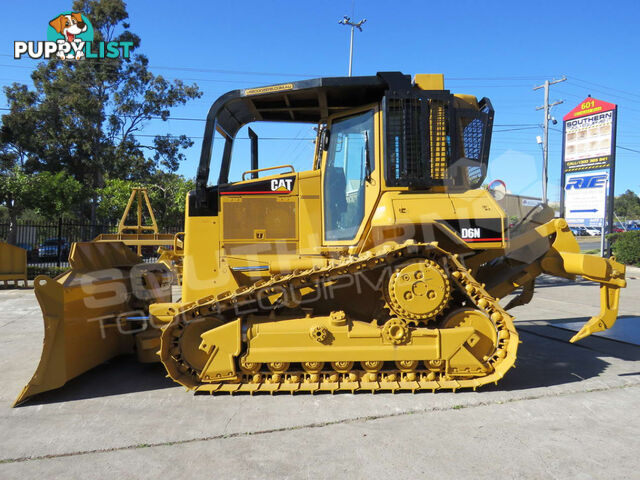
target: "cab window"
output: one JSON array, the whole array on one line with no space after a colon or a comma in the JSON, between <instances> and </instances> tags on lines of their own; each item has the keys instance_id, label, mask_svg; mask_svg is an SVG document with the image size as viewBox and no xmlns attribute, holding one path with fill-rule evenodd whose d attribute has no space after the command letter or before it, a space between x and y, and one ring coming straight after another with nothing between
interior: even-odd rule
<instances>
[{"instance_id":1,"label":"cab window","mask_svg":"<svg viewBox=\"0 0 640 480\"><path fill-rule=\"evenodd\" d=\"M324 176L324 192L325 217L324 224L325 240L331 241L350 240L354 238L363 220L364 215L365 191L365 181L371 173L374 156L374 114L373 109L359 114L334 120L330 127L329 145Z\"/></svg>"}]
</instances>

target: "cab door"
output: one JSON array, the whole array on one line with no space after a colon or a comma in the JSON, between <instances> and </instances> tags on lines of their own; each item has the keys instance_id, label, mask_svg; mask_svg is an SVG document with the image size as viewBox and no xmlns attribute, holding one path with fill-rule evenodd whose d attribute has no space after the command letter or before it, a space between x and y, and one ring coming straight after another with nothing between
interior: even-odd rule
<instances>
[{"instance_id":1,"label":"cab door","mask_svg":"<svg viewBox=\"0 0 640 480\"><path fill-rule=\"evenodd\" d=\"M377 141L379 137L379 109L373 105L330 118L328 123L329 133L328 147L324 156L322 185L323 207L323 244L327 246L337 245L353 245L357 244L379 194L379 171L376 159L378 154Z\"/></svg>"}]
</instances>

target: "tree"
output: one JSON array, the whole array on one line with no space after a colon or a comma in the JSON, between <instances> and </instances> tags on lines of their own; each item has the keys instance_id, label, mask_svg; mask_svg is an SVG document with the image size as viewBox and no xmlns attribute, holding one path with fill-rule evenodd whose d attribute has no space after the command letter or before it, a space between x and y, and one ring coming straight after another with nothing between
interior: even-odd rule
<instances>
[{"instance_id":1,"label":"tree","mask_svg":"<svg viewBox=\"0 0 640 480\"><path fill-rule=\"evenodd\" d=\"M37 214L55 218L63 215L82 197L83 187L78 181L64 171L55 173L43 172L31 175L27 174L18 166L14 166L11 170L3 171L0 177L0 203L4 204L8 211L10 225L8 239L8 243L15 243L17 232L16 224L18 216L26 210L34 210Z\"/></svg>"},{"instance_id":2,"label":"tree","mask_svg":"<svg viewBox=\"0 0 640 480\"><path fill-rule=\"evenodd\" d=\"M628 190L614 199L614 213L621 218L627 219L631 218L633 219L640 218L640 198L632 190Z\"/></svg>"},{"instance_id":3,"label":"tree","mask_svg":"<svg viewBox=\"0 0 640 480\"><path fill-rule=\"evenodd\" d=\"M121 217L127 204L129 198L131 194L132 188L140 186L136 182L114 178L107 178L105 181L105 186L97 190L99 201L97 209L97 215L100 220L106 223L117 223Z\"/></svg>"},{"instance_id":4,"label":"tree","mask_svg":"<svg viewBox=\"0 0 640 480\"><path fill-rule=\"evenodd\" d=\"M160 172L154 176L155 182L149 185L149 196L160 228L174 227L182 224L184 220L185 208L185 204L187 193L195 188L195 183L193 179L186 179L182 176L171 173Z\"/></svg>"},{"instance_id":5,"label":"tree","mask_svg":"<svg viewBox=\"0 0 640 480\"><path fill-rule=\"evenodd\" d=\"M90 200L90 207L83 212L95 222L99 198L98 189L105 186L104 176L105 172L112 178L136 182L149 181L155 174L175 172L184 157L183 150L193 144L186 136L157 135L151 142L141 143L136 136L151 118L169 119L171 108L202 96L197 84L187 85L179 80L170 81L149 71L147 58L138 52L141 41L130 29L126 8L123 0L75 0L72 10L84 12L94 26L94 41L132 41L131 59L86 59L78 61L51 60L39 64L32 74L34 90L16 83L4 89L11 113L2 116L2 137L7 154L2 157L6 167L18 167L28 174L43 172L68 172L85 187L84 193Z\"/></svg>"},{"instance_id":6,"label":"tree","mask_svg":"<svg viewBox=\"0 0 640 480\"><path fill-rule=\"evenodd\" d=\"M107 178L104 187L98 190L99 199L98 216L102 221L109 223L115 223L119 221L125 209L133 187L143 187L147 189L151 205L159 227L161 231L169 227L175 227L183 223L185 208L185 201L187 193L195 187L194 181L173 173L159 172L147 183L127 180ZM133 226L136 219L127 222Z\"/></svg>"}]
</instances>

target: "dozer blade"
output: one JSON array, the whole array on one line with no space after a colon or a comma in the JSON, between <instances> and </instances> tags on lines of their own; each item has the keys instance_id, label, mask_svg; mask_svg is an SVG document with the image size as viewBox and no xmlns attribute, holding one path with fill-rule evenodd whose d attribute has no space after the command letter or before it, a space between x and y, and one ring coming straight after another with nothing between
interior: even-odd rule
<instances>
[{"instance_id":1,"label":"dozer blade","mask_svg":"<svg viewBox=\"0 0 640 480\"><path fill-rule=\"evenodd\" d=\"M132 282L132 268L137 269L141 276L145 276L146 263L141 265L141 259L121 242L103 243L84 242L74 244L70 254L71 269L55 279L39 275L34 281L34 291L41 308L44 320L44 338L41 358L33 376L15 401L14 407L36 394L60 387L69 380L120 354L132 352L134 337L128 329L126 318L144 315L144 306L155 299L137 300L133 290L139 287L140 282Z\"/></svg>"}]
</instances>

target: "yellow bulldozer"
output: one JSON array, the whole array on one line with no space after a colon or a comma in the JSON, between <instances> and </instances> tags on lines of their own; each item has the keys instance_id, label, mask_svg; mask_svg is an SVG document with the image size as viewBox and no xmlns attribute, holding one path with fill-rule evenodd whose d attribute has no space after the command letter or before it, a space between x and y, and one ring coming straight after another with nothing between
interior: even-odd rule
<instances>
[{"instance_id":1,"label":"yellow bulldozer","mask_svg":"<svg viewBox=\"0 0 640 480\"><path fill-rule=\"evenodd\" d=\"M75 243L70 254L71 270L56 279L37 277L34 290L44 313L45 335L41 363L15 403L53 388L118 354L136 351L141 361L161 361L172 379L189 389L209 393L350 391L425 391L471 389L500 380L515 363L519 340L509 308L527 303L534 293L534 279L542 273L575 280L578 275L600 284L601 310L572 338L572 342L612 326L616 320L620 288L625 287L625 266L612 259L583 255L564 218L555 218L551 208L541 204L515 225L508 225L505 213L482 183L486 176L494 112L490 100L446 91L443 75L382 72L372 76L315 79L233 91L217 99L208 112L195 188L186 199L182 292L180 301L171 301L165 266L145 264L121 242ZM253 122L300 122L318 126L314 154L307 171L296 171L289 165L259 168L257 135L250 128L251 162L239 181L229 181L232 153L240 128ZM217 184L208 183L215 131L223 137ZM504 306L499 301L512 292L518 293Z\"/></svg>"}]
</instances>

